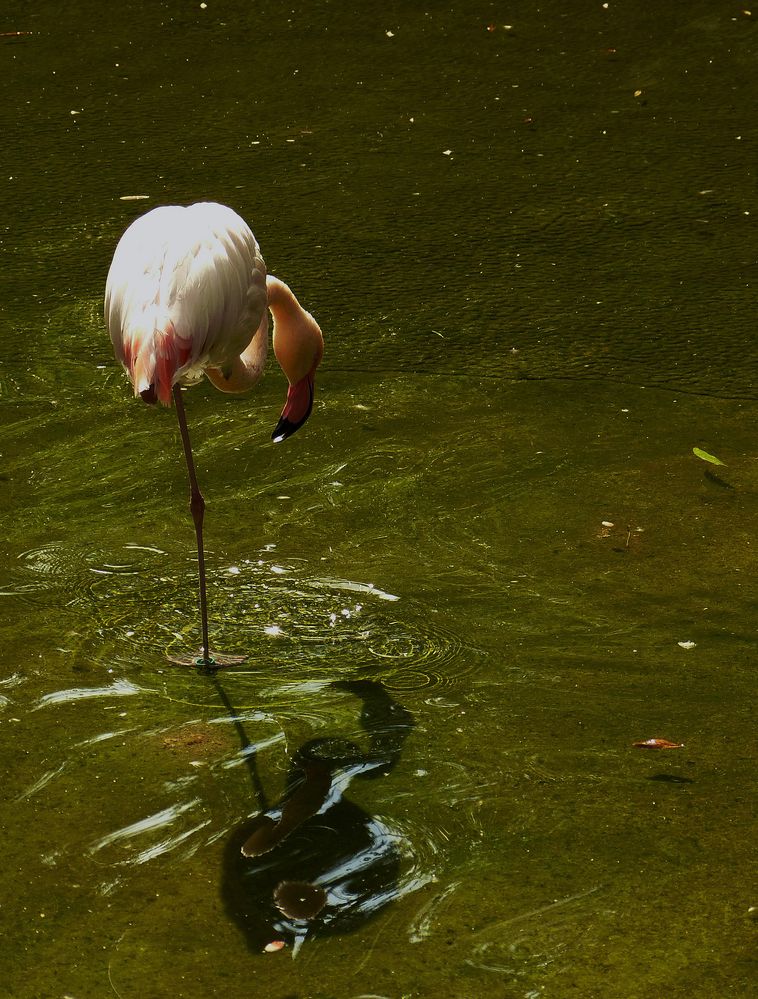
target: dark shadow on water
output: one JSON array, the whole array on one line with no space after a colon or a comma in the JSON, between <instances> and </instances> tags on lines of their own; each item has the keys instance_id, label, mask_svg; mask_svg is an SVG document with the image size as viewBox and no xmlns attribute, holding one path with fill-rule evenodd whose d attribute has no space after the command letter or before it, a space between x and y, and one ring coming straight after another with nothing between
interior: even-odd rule
<instances>
[{"instance_id":1,"label":"dark shadow on water","mask_svg":"<svg viewBox=\"0 0 758 999\"><path fill-rule=\"evenodd\" d=\"M315 739L304 743L293 756L284 793L277 803L268 807L251 752L246 756L260 813L236 828L225 848L221 891L226 911L242 931L251 950L258 952L278 941L297 951L305 940L321 934L352 931L398 897L403 838L399 833L343 796L353 780L367 780L385 776L394 768L414 723L413 715L392 699L380 682L366 680L337 682L331 687L354 694L362 703L360 722L368 737L368 749L340 737ZM251 748L240 723L235 721L244 748ZM219 691L233 719L236 713L219 686Z\"/></svg>"},{"instance_id":2,"label":"dark shadow on water","mask_svg":"<svg viewBox=\"0 0 758 999\"><path fill-rule=\"evenodd\" d=\"M684 785L694 783L694 779L674 774L664 773L659 773L648 777L647 779L653 781L664 783L679 784Z\"/></svg>"},{"instance_id":3,"label":"dark shadow on water","mask_svg":"<svg viewBox=\"0 0 758 999\"><path fill-rule=\"evenodd\" d=\"M735 487L730 483L709 470L704 470L704 476L707 480L723 489L734 491Z\"/></svg>"}]
</instances>

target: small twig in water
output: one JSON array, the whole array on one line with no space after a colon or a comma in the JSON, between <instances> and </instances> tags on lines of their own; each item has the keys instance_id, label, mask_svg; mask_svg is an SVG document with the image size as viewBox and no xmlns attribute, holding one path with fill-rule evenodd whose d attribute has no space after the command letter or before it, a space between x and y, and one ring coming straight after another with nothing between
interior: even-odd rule
<instances>
[{"instance_id":1,"label":"small twig in water","mask_svg":"<svg viewBox=\"0 0 758 999\"><path fill-rule=\"evenodd\" d=\"M566 905L584 898L600 890L603 886L598 884L598 886L562 899L536 909L514 916L510 918L488 926L477 932L472 936L477 937L490 932L494 929L499 930L506 926L547 912Z\"/></svg>"},{"instance_id":2,"label":"small twig in water","mask_svg":"<svg viewBox=\"0 0 758 999\"><path fill-rule=\"evenodd\" d=\"M120 993L114 984L111 972L111 964L109 959L108 970L108 975L109 983L113 991L118 998L119 999L123 999Z\"/></svg>"},{"instance_id":3,"label":"small twig in water","mask_svg":"<svg viewBox=\"0 0 758 999\"><path fill-rule=\"evenodd\" d=\"M112 976L111 970L112 956L109 958L107 972L108 970L108 975L109 983L113 991L118 998L119 999L123 999L123 997L115 985ZM114 953L125 936L128 931L124 931L115 944Z\"/></svg>"},{"instance_id":4,"label":"small twig in water","mask_svg":"<svg viewBox=\"0 0 758 999\"><path fill-rule=\"evenodd\" d=\"M352 977L359 973L364 967L372 955L378 942L379 938L387 927L394 919L396 913L392 913L387 919L385 923L381 926L379 928L367 952L353 973Z\"/></svg>"}]
</instances>

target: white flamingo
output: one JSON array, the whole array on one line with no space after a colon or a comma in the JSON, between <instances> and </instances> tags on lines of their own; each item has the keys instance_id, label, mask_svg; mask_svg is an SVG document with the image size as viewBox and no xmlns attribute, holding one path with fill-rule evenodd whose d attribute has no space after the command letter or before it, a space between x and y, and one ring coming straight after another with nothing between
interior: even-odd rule
<instances>
[{"instance_id":1,"label":"white flamingo","mask_svg":"<svg viewBox=\"0 0 758 999\"><path fill-rule=\"evenodd\" d=\"M268 348L268 309L273 314L273 351L289 382L286 402L271 439L279 443L302 426L312 410L315 374L323 353L323 338L317 322L300 304L287 285L267 273L259 246L248 224L231 209L216 203L199 203L188 207L170 206L156 208L133 222L118 243L107 277L104 314L117 359L123 364L137 394L147 403L175 404L190 483L190 506L197 536L202 642L201 656L173 660L213 670L240 659L212 655L209 649L203 535L204 501L197 482L180 386L198 382L204 373L223 392L244 392L256 384L263 374Z\"/></svg>"}]
</instances>

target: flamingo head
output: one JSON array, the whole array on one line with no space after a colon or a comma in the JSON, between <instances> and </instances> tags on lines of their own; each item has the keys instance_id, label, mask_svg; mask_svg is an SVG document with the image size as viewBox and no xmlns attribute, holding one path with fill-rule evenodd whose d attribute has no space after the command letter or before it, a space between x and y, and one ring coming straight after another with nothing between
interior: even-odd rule
<instances>
[{"instance_id":1,"label":"flamingo head","mask_svg":"<svg viewBox=\"0 0 758 999\"><path fill-rule=\"evenodd\" d=\"M289 288L270 274L267 278L269 306L274 317L273 347L278 363L287 377L289 384L286 402L272 436L274 443L282 442L296 432L307 420L312 410L315 390L315 372L322 359L324 347L323 338L319 325L310 313L303 309Z\"/></svg>"},{"instance_id":2,"label":"flamingo head","mask_svg":"<svg viewBox=\"0 0 758 999\"><path fill-rule=\"evenodd\" d=\"M278 443L286 439L296 432L306 421L311 413L313 404L315 388L315 373L318 361L303 378L289 386L286 402L272 435L272 442Z\"/></svg>"}]
</instances>

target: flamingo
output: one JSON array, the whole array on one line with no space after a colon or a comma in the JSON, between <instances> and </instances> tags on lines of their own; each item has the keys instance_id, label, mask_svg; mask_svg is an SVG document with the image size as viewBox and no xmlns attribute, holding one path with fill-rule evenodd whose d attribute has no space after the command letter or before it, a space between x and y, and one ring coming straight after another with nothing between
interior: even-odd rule
<instances>
[{"instance_id":1,"label":"flamingo","mask_svg":"<svg viewBox=\"0 0 758 999\"><path fill-rule=\"evenodd\" d=\"M190 507L197 540L202 647L199 655L172 660L212 671L243 659L211 654L208 636L206 581L203 539L204 499L198 487L181 388L201 381L203 374L222 392L237 393L251 389L262 377L268 351L268 309L273 315L273 351L289 383L285 405L271 438L276 443L285 440L305 423L313 407L315 373L323 354L323 337L317 321L302 307L288 285L268 274L257 242L248 224L232 209L215 203L157 207L134 221L123 234L115 251L106 282L104 313L116 357L132 382L135 396L150 404L175 405L190 485Z\"/></svg>"}]
</instances>

